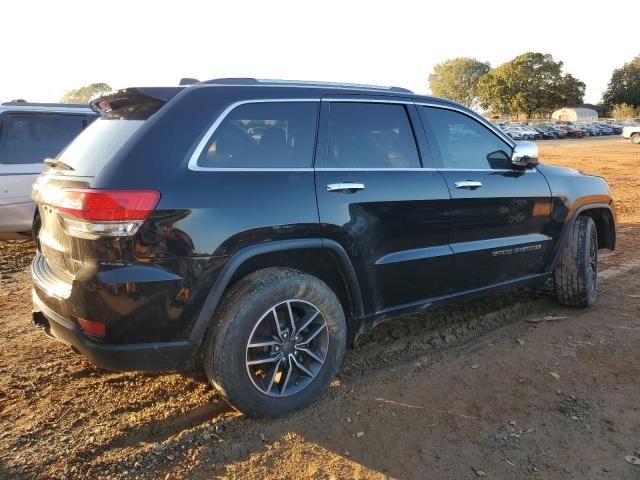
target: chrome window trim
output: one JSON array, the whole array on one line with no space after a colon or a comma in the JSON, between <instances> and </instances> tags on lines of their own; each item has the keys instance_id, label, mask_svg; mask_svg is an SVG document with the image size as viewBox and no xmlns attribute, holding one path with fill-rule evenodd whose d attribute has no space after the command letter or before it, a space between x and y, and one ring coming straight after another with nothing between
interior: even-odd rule
<instances>
[{"instance_id":1,"label":"chrome window trim","mask_svg":"<svg viewBox=\"0 0 640 480\"><path fill-rule=\"evenodd\" d=\"M387 99L369 99L349 98L331 97L323 96L321 99L322 102L345 103L383 103L394 104L413 105L414 103L412 100L404 98L399 98L395 99L391 98Z\"/></svg>"},{"instance_id":2,"label":"chrome window trim","mask_svg":"<svg viewBox=\"0 0 640 480\"><path fill-rule=\"evenodd\" d=\"M497 129L489 122L479 118L460 108L450 105L427 102L416 102L410 99L403 98L375 99L367 99L330 97L316 98L282 98L250 99L238 101L231 104L221 113L203 135L191 156L188 162L188 170L195 171L248 172L266 171L285 172L334 171L467 171L510 172L515 170L509 169L471 169L427 168L325 168L302 167L298 168L271 168L267 167L243 168L217 167L204 167L196 164L210 138L225 118L236 108L244 104L267 103L313 102L340 102L404 104L440 108L456 111L465 115L480 123L489 129L511 147L515 149L515 142ZM536 172L536 168L523 170L525 172ZM208 85L214 87L219 85Z\"/></svg>"},{"instance_id":3,"label":"chrome window trim","mask_svg":"<svg viewBox=\"0 0 640 480\"><path fill-rule=\"evenodd\" d=\"M388 172L399 171L437 171L437 169L429 167L424 168L420 167L411 167L401 168L403 167L395 168L391 167L371 168L354 168L326 167L322 167L320 168L315 168L315 171L323 172L342 171L384 171Z\"/></svg>"},{"instance_id":4,"label":"chrome window trim","mask_svg":"<svg viewBox=\"0 0 640 480\"><path fill-rule=\"evenodd\" d=\"M207 130L200 140L190 158L188 164L188 169L192 171L313 171L312 167L290 168L261 168L257 167L253 168L206 167L200 166L197 163L209 140L216 130L228 115L237 107L248 104L267 103L294 103L304 102L309 103L314 102L319 103L320 98L275 98L271 99L250 99L238 101L231 104L221 113Z\"/></svg>"},{"instance_id":5,"label":"chrome window trim","mask_svg":"<svg viewBox=\"0 0 640 480\"><path fill-rule=\"evenodd\" d=\"M267 167L262 168L258 167L240 167L236 168L228 167L199 167L198 170L193 171L207 171L230 172L313 172L315 168L309 167L293 167L289 168Z\"/></svg>"},{"instance_id":6,"label":"chrome window trim","mask_svg":"<svg viewBox=\"0 0 640 480\"><path fill-rule=\"evenodd\" d=\"M537 168L529 169L516 170L514 169L475 169L453 168L436 168L435 170L447 172L447 171L454 172L512 172L519 171L523 173L537 173Z\"/></svg>"}]
</instances>

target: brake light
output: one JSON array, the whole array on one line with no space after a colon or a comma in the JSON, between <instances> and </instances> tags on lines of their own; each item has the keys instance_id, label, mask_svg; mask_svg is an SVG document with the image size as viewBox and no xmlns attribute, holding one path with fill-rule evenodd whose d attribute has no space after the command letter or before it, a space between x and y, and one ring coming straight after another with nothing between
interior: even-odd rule
<instances>
[{"instance_id":1,"label":"brake light","mask_svg":"<svg viewBox=\"0 0 640 480\"><path fill-rule=\"evenodd\" d=\"M64 189L56 206L60 213L68 214L80 219L92 221L112 221L145 220L154 209L159 199L159 192L152 190L139 191L135 190L102 190L80 189Z\"/></svg>"},{"instance_id":2,"label":"brake light","mask_svg":"<svg viewBox=\"0 0 640 480\"><path fill-rule=\"evenodd\" d=\"M96 337L104 337L106 334L106 325L103 323L89 320L77 317L77 319L80 327L85 334Z\"/></svg>"},{"instance_id":3,"label":"brake light","mask_svg":"<svg viewBox=\"0 0 640 480\"><path fill-rule=\"evenodd\" d=\"M104 236L124 236L134 234L155 208L160 198L160 192L153 190L106 190L84 189L62 189L51 203L61 218L68 232L73 235L85 238L96 238Z\"/></svg>"}]
</instances>

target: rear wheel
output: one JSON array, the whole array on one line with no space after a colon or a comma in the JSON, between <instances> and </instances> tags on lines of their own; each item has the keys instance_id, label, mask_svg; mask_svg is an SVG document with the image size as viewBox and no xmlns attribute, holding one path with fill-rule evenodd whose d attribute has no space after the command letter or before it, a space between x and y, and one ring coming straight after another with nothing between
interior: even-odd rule
<instances>
[{"instance_id":1,"label":"rear wheel","mask_svg":"<svg viewBox=\"0 0 640 480\"><path fill-rule=\"evenodd\" d=\"M640 144L640 133L633 133L630 138L632 143L635 144Z\"/></svg>"},{"instance_id":2,"label":"rear wheel","mask_svg":"<svg viewBox=\"0 0 640 480\"><path fill-rule=\"evenodd\" d=\"M250 416L277 416L302 408L317 399L326 389L339 370L346 345L346 324L341 304L332 290L317 278L294 270L277 268L269 268L252 273L233 286L226 295L216 320L205 341L204 364L207 377L231 406Z\"/></svg>"},{"instance_id":3,"label":"rear wheel","mask_svg":"<svg viewBox=\"0 0 640 480\"><path fill-rule=\"evenodd\" d=\"M587 307L593 304L596 298L597 291L598 255L598 246L596 226L592 218L582 214L576 220L571 228L568 239L554 272L555 294L559 303L572 306Z\"/></svg>"}]
</instances>

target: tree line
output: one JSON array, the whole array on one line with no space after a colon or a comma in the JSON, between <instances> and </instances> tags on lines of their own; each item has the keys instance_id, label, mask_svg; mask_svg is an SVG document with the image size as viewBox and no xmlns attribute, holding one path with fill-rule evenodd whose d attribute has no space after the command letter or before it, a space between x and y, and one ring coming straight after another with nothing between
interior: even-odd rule
<instances>
[{"instance_id":1,"label":"tree line","mask_svg":"<svg viewBox=\"0 0 640 480\"><path fill-rule=\"evenodd\" d=\"M586 84L569 73L563 73L563 62L554 60L550 54L527 52L492 69L489 63L466 57L450 59L436 65L428 80L431 91L435 96L451 99L471 108L491 109L495 114L524 114L528 117L548 115L557 108L582 105ZM602 111L617 118L640 117L640 55L620 68L615 69L602 99ZM67 91L61 99L62 103L88 103L90 99L111 91L111 87L104 83L95 83L80 88Z\"/></svg>"},{"instance_id":2,"label":"tree line","mask_svg":"<svg viewBox=\"0 0 640 480\"><path fill-rule=\"evenodd\" d=\"M431 91L435 96L451 99L469 107L489 109L496 114L508 114L515 115L524 114L528 117L548 115L557 108L582 105L585 91L585 83L568 73L563 73L563 62L554 60L550 54L527 52L492 69L489 63L466 57L450 59L436 65L428 80ZM602 110L619 118L626 118L640 116L640 55L614 72L602 99Z\"/></svg>"}]
</instances>

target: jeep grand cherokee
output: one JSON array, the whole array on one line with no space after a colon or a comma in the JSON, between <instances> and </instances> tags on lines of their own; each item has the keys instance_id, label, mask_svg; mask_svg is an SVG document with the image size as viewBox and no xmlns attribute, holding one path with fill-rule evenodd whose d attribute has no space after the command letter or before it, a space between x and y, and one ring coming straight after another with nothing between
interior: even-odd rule
<instances>
[{"instance_id":1,"label":"jeep grand cherokee","mask_svg":"<svg viewBox=\"0 0 640 480\"><path fill-rule=\"evenodd\" d=\"M607 184L602 178L537 163L537 146L528 142L517 143L474 112L452 101L416 95L406 89L317 83L225 79L172 88L131 88L104 96L95 102L106 114L84 131L56 160L33 187L42 220L33 270L34 321L97 365L112 370L180 370L202 364L209 380L232 406L250 415L273 417L302 407L319 397L339 370L345 347L373 324L430 306L510 287L552 283L558 302L586 308L596 299L598 249L615 247L614 209Z\"/></svg>"}]
</instances>

